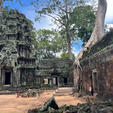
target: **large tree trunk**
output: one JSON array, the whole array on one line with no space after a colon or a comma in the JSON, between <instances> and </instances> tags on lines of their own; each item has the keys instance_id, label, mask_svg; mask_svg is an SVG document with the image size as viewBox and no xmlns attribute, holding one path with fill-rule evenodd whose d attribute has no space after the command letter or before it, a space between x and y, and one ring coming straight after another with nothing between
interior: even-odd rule
<instances>
[{"instance_id":1,"label":"large tree trunk","mask_svg":"<svg viewBox=\"0 0 113 113\"><path fill-rule=\"evenodd\" d=\"M69 32L69 28L67 26L66 30L66 34L67 42L68 54L69 59L72 60L72 56L71 45L71 40Z\"/></svg>"},{"instance_id":2,"label":"large tree trunk","mask_svg":"<svg viewBox=\"0 0 113 113\"><path fill-rule=\"evenodd\" d=\"M106 11L107 7L107 3L106 0L98 0L98 9L96 19L95 26L92 34L90 38L85 46L85 48L87 48L91 47L100 40L101 40L104 35L104 24Z\"/></svg>"},{"instance_id":3,"label":"large tree trunk","mask_svg":"<svg viewBox=\"0 0 113 113\"><path fill-rule=\"evenodd\" d=\"M107 3L106 0L98 0L98 9L96 18L95 25L94 29L90 38L84 47L79 53L74 63L75 67L74 72L74 76L76 80L75 82L75 86L77 89L79 77L79 71L78 71L81 67L80 68L80 64L79 60L82 59L82 58L84 51L87 51L87 48L90 48L94 45L100 40L103 38L104 34L104 24L106 11L107 7Z\"/></svg>"},{"instance_id":4,"label":"large tree trunk","mask_svg":"<svg viewBox=\"0 0 113 113\"><path fill-rule=\"evenodd\" d=\"M67 43L68 53L68 57L71 61L72 60L72 56L71 45L71 39L69 31L70 27L68 20L69 20L69 13L68 15L69 11L68 4L68 0L63 1L65 2L65 8L66 12L65 10L66 16L65 20L66 18L65 22L66 21L65 29L66 27L66 33Z\"/></svg>"},{"instance_id":5,"label":"large tree trunk","mask_svg":"<svg viewBox=\"0 0 113 113\"><path fill-rule=\"evenodd\" d=\"M3 10L3 6L4 0L0 0L0 24L1 26L2 18Z\"/></svg>"}]
</instances>

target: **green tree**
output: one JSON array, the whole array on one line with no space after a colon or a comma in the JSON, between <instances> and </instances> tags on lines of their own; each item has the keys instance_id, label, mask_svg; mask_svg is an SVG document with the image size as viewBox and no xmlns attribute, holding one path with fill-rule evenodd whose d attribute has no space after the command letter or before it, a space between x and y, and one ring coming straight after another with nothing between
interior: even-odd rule
<instances>
[{"instance_id":1,"label":"green tree","mask_svg":"<svg viewBox=\"0 0 113 113\"><path fill-rule=\"evenodd\" d=\"M34 44L37 51L37 55L39 59L51 58L56 57L56 54L62 50L64 47L65 49L64 45L65 47L64 40L61 38L59 38L58 33L54 31L51 30L41 29L37 31L35 35L36 35L36 39L34 40Z\"/></svg>"},{"instance_id":2,"label":"green tree","mask_svg":"<svg viewBox=\"0 0 113 113\"><path fill-rule=\"evenodd\" d=\"M74 65L75 65L74 68L75 66L74 71L74 78L76 78L74 82L75 86L75 89L78 90L78 84L80 77L81 66L80 65L80 61L83 57L85 51L89 51L87 50L96 44L96 43L102 39L105 34L104 35L105 31L104 33L104 28L105 16L107 8L107 1L105 0L98 0L98 8L96 16L95 25L92 33L88 41L85 45L84 47L79 53L75 60Z\"/></svg>"},{"instance_id":3,"label":"green tree","mask_svg":"<svg viewBox=\"0 0 113 113\"><path fill-rule=\"evenodd\" d=\"M62 53L60 56L60 58L68 58L68 53L64 52L66 53ZM74 61L75 60L75 56L72 52L72 60Z\"/></svg>"},{"instance_id":4,"label":"green tree","mask_svg":"<svg viewBox=\"0 0 113 113\"><path fill-rule=\"evenodd\" d=\"M71 31L70 29L72 40L75 40L75 36L77 38L80 38L82 40L83 44L84 45L89 39L93 30L96 16L95 17L95 12L93 8L93 6L89 5L84 5L76 7L70 15L70 22L72 26Z\"/></svg>"},{"instance_id":5,"label":"green tree","mask_svg":"<svg viewBox=\"0 0 113 113\"><path fill-rule=\"evenodd\" d=\"M62 58L68 58L68 53L63 53L59 56Z\"/></svg>"},{"instance_id":6,"label":"green tree","mask_svg":"<svg viewBox=\"0 0 113 113\"><path fill-rule=\"evenodd\" d=\"M71 26L69 22L70 16L70 12L77 6L81 4L78 4L83 2L83 0L35 0L34 3L35 8L36 6L37 18L38 20L41 16L46 15L50 17L56 21L54 22L58 25L59 25L60 30L62 27L65 31L65 35L67 43L67 47L68 51L69 59L72 59L71 44L72 42L70 34L70 30Z\"/></svg>"}]
</instances>

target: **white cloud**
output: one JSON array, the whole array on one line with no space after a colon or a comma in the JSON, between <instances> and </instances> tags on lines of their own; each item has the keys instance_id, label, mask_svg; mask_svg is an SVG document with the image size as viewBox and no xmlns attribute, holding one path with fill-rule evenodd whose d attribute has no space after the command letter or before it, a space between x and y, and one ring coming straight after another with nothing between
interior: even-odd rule
<instances>
[{"instance_id":1,"label":"white cloud","mask_svg":"<svg viewBox=\"0 0 113 113\"><path fill-rule=\"evenodd\" d=\"M41 18L40 22L37 21L36 23L35 19L36 15L35 10L33 7L34 6L27 6L29 7L24 7L21 9L21 13L22 11L26 16L27 17L31 20L33 21L34 25L35 28L38 29L44 29L42 28L49 29L54 28L57 26L53 24L52 23L51 18L46 16L42 18ZM113 4L113 0L107 0L107 4L108 4L106 16L105 23L108 24L113 24L113 9L112 11Z\"/></svg>"},{"instance_id":2,"label":"white cloud","mask_svg":"<svg viewBox=\"0 0 113 113\"><path fill-rule=\"evenodd\" d=\"M36 16L37 14L35 12L35 8L34 10L33 6L29 6L27 7L23 7L21 10L22 13L26 15L26 17L30 19L33 23L35 28L38 29L50 29L54 27L55 25L52 24L51 19L50 17L46 16L43 17L39 20L41 21L35 21Z\"/></svg>"},{"instance_id":3,"label":"white cloud","mask_svg":"<svg viewBox=\"0 0 113 113\"><path fill-rule=\"evenodd\" d=\"M107 2L107 10L105 20L105 24L113 24L113 9L112 11L113 7L113 0L106 0ZM92 3L95 1L97 3L95 4L99 4L97 2L99 1L97 0L91 0L91 4Z\"/></svg>"},{"instance_id":4,"label":"white cloud","mask_svg":"<svg viewBox=\"0 0 113 113\"><path fill-rule=\"evenodd\" d=\"M78 56L79 50L75 49L77 48L72 47L72 52L75 56L76 58L77 54Z\"/></svg>"},{"instance_id":5,"label":"white cloud","mask_svg":"<svg viewBox=\"0 0 113 113\"><path fill-rule=\"evenodd\" d=\"M62 51L57 53L56 52L56 57L60 57L63 52Z\"/></svg>"},{"instance_id":6,"label":"white cloud","mask_svg":"<svg viewBox=\"0 0 113 113\"><path fill-rule=\"evenodd\" d=\"M107 9L106 17L105 22L105 23L112 24L113 24L113 9L112 11L113 7L113 0L107 0L107 6L108 4Z\"/></svg>"},{"instance_id":7,"label":"white cloud","mask_svg":"<svg viewBox=\"0 0 113 113\"><path fill-rule=\"evenodd\" d=\"M76 48L73 47L72 50L72 52L76 58L77 54L78 56L79 50L77 52ZM56 53L57 58L58 57L60 57L63 52L61 51L62 52Z\"/></svg>"}]
</instances>

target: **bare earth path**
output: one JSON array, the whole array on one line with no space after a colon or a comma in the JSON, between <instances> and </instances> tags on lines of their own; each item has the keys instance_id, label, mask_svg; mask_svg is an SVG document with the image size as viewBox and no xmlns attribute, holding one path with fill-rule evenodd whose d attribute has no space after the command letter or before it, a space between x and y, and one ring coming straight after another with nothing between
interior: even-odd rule
<instances>
[{"instance_id":1,"label":"bare earth path","mask_svg":"<svg viewBox=\"0 0 113 113\"><path fill-rule=\"evenodd\" d=\"M29 109L36 108L41 106L53 95L53 91L47 91L43 92L40 96L41 97L31 98L16 98L16 95L0 95L0 113L27 113L28 108ZM55 98L59 106L66 104L69 105L77 105L77 103L84 103L85 101L85 99L79 99L69 95L70 96L55 96Z\"/></svg>"}]
</instances>

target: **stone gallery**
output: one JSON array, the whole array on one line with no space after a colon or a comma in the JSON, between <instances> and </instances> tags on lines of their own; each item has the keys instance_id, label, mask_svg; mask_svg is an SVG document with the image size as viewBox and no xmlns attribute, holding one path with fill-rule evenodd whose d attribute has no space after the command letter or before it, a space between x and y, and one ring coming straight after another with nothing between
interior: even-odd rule
<instances>
[{"instance_id":1,"label":"stone gallery","mask_svg":"<svg viewBox=\"0 0 113 113\"><path fill-rule=\"evenodd\" d=\"M69 79L68 77L69 75L69 66L70 68L72 64L73 63L68 60L46 60L36 61L37 59L36 60L34 49L31 42L33 38L32 37L32 30L33 28L30 20L29 20L22 14L15 10L10 10L6 18L4 19L0 28L0 88L2 89L12 87L32 86L37 86L45 84L49 84L52 85L52 84L56 85L63 84L61 85L68 84L69 81L72 84ZM59 78L63 78L61 79L63 83L60 83Z\"/></svg>"},{"instance_id":2,"label":"stone gallery","mask_svg":"<svg viewBox=\"0 0 113 113\"><path fill-rule=\"evenodd\" d=\"M96 94L101 97L112 98L113 96L113 63L113 30L112 30L106 34L102 39L102 40L95 44L92 48L85 52L84 51L83 57L80 61L81 69L79 69L79 89L82 94L87 94L91 95L91 89L92 91L92 95Z\"/></svg>"},{"instance_id":3,"label":"stone gallery","mask_svg":"<svg viewBox=\"0 0 113 113\"><path fill-rule=\"evenodd\" d=\"M71 73L71 69L73 69L69 67L72 67L72 61L68 59L44 59L46 60L41 60L38 62L38 66L36 72L36 77L37 83L41 84L42 83L49 84L51 86L73 86L73 73Z\"/></svg>"}]
</instances>

